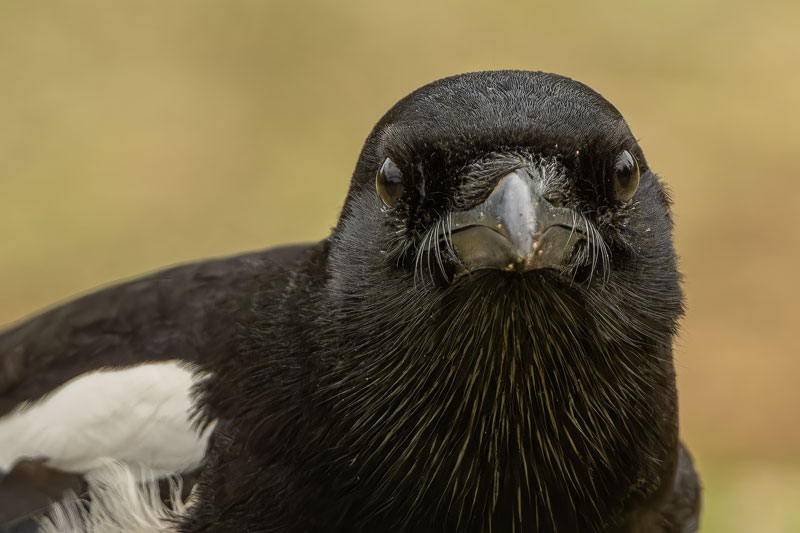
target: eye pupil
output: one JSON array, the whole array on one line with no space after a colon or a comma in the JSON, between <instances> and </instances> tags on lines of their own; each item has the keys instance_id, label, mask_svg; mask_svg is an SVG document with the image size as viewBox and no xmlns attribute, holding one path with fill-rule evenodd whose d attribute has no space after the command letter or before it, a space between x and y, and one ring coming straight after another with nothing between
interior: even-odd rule
<instances>
[{"instance_id":1,"label":"eye pupil","mask_svg":"<svg viewBox=\"0 0 800 533\"><path fill-rule=\"evenodd\" d=\"M380 168L376 177L376 189L383 202L390 207L396 204L403 192L404 188L402 177L402 171L390 158L386 158Z\"/></svg>"},{"instance_id":2,"label":"eye pupil","mask_svg":"<svg viewBox=\"0 0 800 533\"><path fill-rule=\"evenodd\" d=\"M387 182L393 184L399 184L402 180L402 173L398 166L390 159L388 157L384 162L381 167L381 171L385 177Z\"/></svg>"},{"instance_id":3,"label":"eye pupil","mask_svg":"<svg viewBox=\"0 0 800 533\"><path fill-rule=\"evenodd\" d=\"M639 185L640 175L638 164L634 156L628 151L624 149L617 158L615 165L613 181L614 181L614 191L616 199L624 202L630 200L635 193Z\"/></svg>"},{"instance_id":4,"label":"eye pupil","mask_svg":"<svg viewBox=\"0 0 800 533\"><path fill-rule=\"evenodd\" d=\"M629 152L625 151L619 156L615 170L616 170L620 183L624 187L629 185L633 171L633 161Z\"/></svg>"}]
</instances>

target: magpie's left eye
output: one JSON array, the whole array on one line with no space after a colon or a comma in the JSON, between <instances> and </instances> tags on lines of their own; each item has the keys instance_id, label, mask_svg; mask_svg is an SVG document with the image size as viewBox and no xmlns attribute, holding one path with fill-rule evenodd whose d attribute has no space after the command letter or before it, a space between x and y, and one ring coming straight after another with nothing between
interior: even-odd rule
<instances>
[{"instance_id":1,"label":"magpie's left eye","mask_svg":"<svg viewBox=\"0 0 800 533\"><path fill-rule=\"evenodd\" d=\"M404 186L402 180L402 171L390 158L386 158L380 168L376 177L376 191L386 206L391 207L395 205L404 191Z\"/></svg>"},{"instance_id":2,"label":"magpie's left eye","mask_svg":"<svg viewBox=\"0 0 800 533\"><path fill-rule=\"evenodd\" d=\"M638 163L633 155L629 151L625 150L620 153L616 160L613 178L614 193L615 197L618 201L625 202L629 201L635 193L639 185L640 179L640 172Z\"/></svg>"}]
</instances>

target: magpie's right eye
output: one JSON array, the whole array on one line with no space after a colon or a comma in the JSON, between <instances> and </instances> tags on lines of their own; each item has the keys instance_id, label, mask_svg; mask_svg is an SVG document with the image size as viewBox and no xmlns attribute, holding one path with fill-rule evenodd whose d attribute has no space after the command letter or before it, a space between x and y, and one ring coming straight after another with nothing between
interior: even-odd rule
<instances>
[{"instance_id":1,"label":"magpie's right eye","mask_svg":"<svg viewBox=\"0 0 800 533\"><path fill-rule=\"evenodd\" d=\"M386 158L379 170L376 177L376 189L378 194L386 206L391 207L395 205L401 196L404 190L404 186L402 180L402 171L390 158Z\"/></svg>"}]
</instances>

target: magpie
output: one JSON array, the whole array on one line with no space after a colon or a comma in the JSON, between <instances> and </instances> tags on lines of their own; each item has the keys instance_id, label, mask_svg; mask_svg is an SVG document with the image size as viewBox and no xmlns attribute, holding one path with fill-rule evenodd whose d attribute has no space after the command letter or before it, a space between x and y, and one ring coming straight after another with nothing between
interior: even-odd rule
<instances>
[{"instance_id":1,"label":"magpie","mask_svg":"<svg viewBox=\"0 0 800 533\"><path fill-rule=\"evenodd\" d=\"M67 472L94 471L110 463L119 470L139 460L160 475L195 470L200 474L188 500L156 512L152 530L302 532L693 532L698 528L701 488L690 454L679 438L677 394L672 346L684 310L680 276L673 244L669 194L618 110L588 86L559 75L525 71L490 71L456 75L426 85L397 102L378 122L363 145L337 225L324 241L180 266L82 297L8 329L0 335L0 428L19 419L13 460L28 456ZM90 502L76 512L55 514L104 530L89 518L94 507L140 509L123 502L123 490L104 495L108 482L92 484L88 473ZM58 415L91 425L91 440L77 427L65 427L60 447L42 444L34 413ZM79 415L97 410L68 389L93 378L96 404L110 403L117 413L93 422ZM131 438L113 442L108 433L134 427L147 446L136 446ZM167 412L153 430L147 424L163 407ZM58 529L52 514L42 525Z\"/></svg>"}]
</instances>

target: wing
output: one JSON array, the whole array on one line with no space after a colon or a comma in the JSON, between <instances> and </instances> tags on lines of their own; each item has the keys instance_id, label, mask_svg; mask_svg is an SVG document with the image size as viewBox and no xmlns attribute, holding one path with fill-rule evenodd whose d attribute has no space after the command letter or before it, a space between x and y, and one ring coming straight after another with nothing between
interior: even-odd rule
<instances>
[{"instance_id":1,"label":"wing","mask_svg":"<svg viewBox=\"0 0 800 533\"><path fill-rule=\"evenodd\" d=\"M681 442L679 452L678 463L671 495L666 503L660 508L663 527L662 531L670 533L696 533L699 528L699 519L702 503L702 487L691 456L685 444Z\"/></svg>"},{"instance_id":2,"label":"wing","mask_svg":"<svg viewBox=\"0 0 800 533\"><path fill-rule=\"evenodd\" d=\"M138 279L103 289L56 307L0 333L0 417L22 403L35 400L78 375L100 368L126 367L144 362L178 360L201 364L204 357L225 352L234 338L237 324L249 311L251 299L261 284L279 285L287 278L283 274L309 246L297 245L178 266Z\"/></svg>"},{"instance_id":3,"label":"wing","mask_svg":"<svg viewBox=\"0 0 800 533\"><path fill-rule=\"evenodd\" d=\"M280 294L289 282L293 269L313 246L297 245L178 266L98 291L53 308L0 332L0 496L12 480L15 494L22 495L18 485L33 494L42 472L88 472L108 458L141 462L159 474L194 469L202 457L208 432L199 435L186 415L192 407L193 370L234 352L242 324L248 321L253 297L257 294ZM41 506L41 498L0 498L0 516L23 516ZM22 458L31 458L38 466L36 476L26 476L24 468L2 481L2 473L12 469Z\"/></svg>"},{"instance_id":4,"label":"wing","mask_svg":"<svg viewBox=\"0 0 800 533\"><path fill-rule=\"evenodd\" d=\"M699 518L702 505L702 487L691 456L685 444L680 441L676 462L675 470L665 489L657 499L636 510L629 521L622 528L613 530L633 533L697 533L699 526Z\"/></svg>"}]
</instances>

